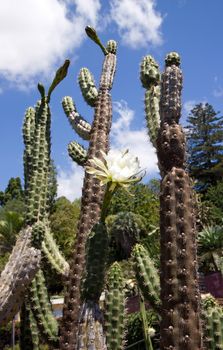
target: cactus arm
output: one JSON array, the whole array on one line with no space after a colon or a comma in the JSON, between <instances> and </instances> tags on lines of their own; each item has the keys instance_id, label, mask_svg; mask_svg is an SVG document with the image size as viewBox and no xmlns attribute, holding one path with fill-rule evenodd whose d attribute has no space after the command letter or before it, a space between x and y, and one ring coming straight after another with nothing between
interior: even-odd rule
<instances>
[{"instance_id":1,"label":"cactus arm","mask_svg":"<svg viewBox=\"0 0 223 350\"><path fill-rule=\"evenodd\" d=\"M179 55L175 53L167 54L165 71L162 76L161 97L160 107L161 109L161 123L157 140L157 150L159 162L161 166L162 172L160 203L160 235L161 265L160 274L161 296L161 322L160 326L161 340L160 345L162 349L168 349L172 348L190 350L198 350L202 349L201 329L200 318L200 297L197 279L196 238L193 198L190 179L184 168L185 152L185 144L183 130L178 124L180 116L182 80L182 73L179 67Z\"/></svg>"},{"instance_id":2,"label":"cactus arm","mask_svg":"<svg viewBox=\"0 0 223 350\"><path fill-rule=\"evenodd\" d=\"M32 167L32 162L31 158L32 148L33 136L35 125L35 109L30 107L26 111L24 119L23 130L23 139L25 147L23 159L24 163L24 184L25 192L26 192L29 186L30 175L30 171Z\"/></svg>"},{"instance_id":3,"label":"cactus arm","mask_svg":"<svg viewBox=\"0 0 223 350\"><path fill-rule=\"evenodd\" d=\"M32 228L28 227L20 233L9 259L9 260L1 274L0 281L0 323L5 324L15 316L19 309L23 301L26 289L30 283L39 267L40 259L40 251L32 247L31 246L31 229Z\"/></svg>"},{"instance_id":4,"label":"cactus arm","mask_svg":"<svg viewBox=\"0 0 223 350\"><path fill-rule=\"evenodd\" d=\"M107 288L105 294L105 324L106 342L108 349L117 350L123 350L124 340L125 314L125 303L124 286L124 282L121 269L118 263L116 261L110 268L108 273Z\"/></svg>"},{"instance_id":5,"label":"cactus arm","mask_svg":"<svg viewBox=\"0 0 223 350\"><path fill-rule=\"evenodd\" d=\"M21 311L21 316L20 333L21 331L20 338L20 348L24 350L39 350L39 343L40 343L38 327L34 316L27 298L26 299L22 306Z\"/></svg>"},{"instance_id":6,"label":"cactus arm","mask_svg":"<svg viewBox=\"0 0 223 350\"><path fill-rule=\"evenodd\" d=\"M52 267L56 270L59 275L63 276L67 276L69 272L69 265L64 258L61 253L49 229L46 229L45 235L43 240L42 243L42 251L44 255L48 260L51 266Z\"/></svg>"},{"instance_id":7,"label":"cactus arm","mask_svg":"<svg viewBox=\"0 0 223 350\"><path fill-rule=\"evenodd\" d=\"M76 109L76 107L73 102L72 98L68 96L67 96L63 98L62 105L65 113L72 127L82 139L87 140L90 138L91 126L84 118L80 116Z\"/></svg>"},{"instance_id":8,"label":"cactus arm","mask_svg":"<svg viewBox=\"0 0 223 350\"><path fill-rule=\"evenodd\" d=\"M142 293L144 298L149 301L153 308L158 312L160 308L160 296L159 298L160 290L159 275L156 269L145 248L141 244L136 244L134 248L132 253L137 282L140 289Z\"/></svg>"},{"instance_id":9,"label":"cactus arm","mask_svg":"<svg viewBox=\"0 0 223 350\"><path fill-rule=\"evenodd\" d=\"M69 155L72 159L74 161L78 164L78 165L83 166L86 164L87 158L87 150L82 146L78 143L74 141L73 141L69 143L68 147L68 151Z\"/></svg>"},{"instance_id":10,"label":"cactus arm","mask_svg":"<svg viewBox=\"0 0 223 350\"><path fill-rule=\"evenodd\" d=\"M58 336L58 327L57 322L55 318L52 313L52 309L50 304L47 290L45 284L45 279L41 268L37 273L35 277L32 281L29 291L29 299L32 311L37 322L39 330L46 341L52 345L57 346Z\"/></svg>"},{"instance_id":11,"label":"cactus arm","mask_svg":"<svg viewBox=\"0 0 223 350\"><path fill-rule=\"evenodd\" d=\"M65 301L63 313L63 319L61 328L60 349L72 350L77 344L77 337L76 339L78 320L78 314L80 306L80 284L85 265L85 245L88 234L94 225L99 219L104 190L100 185L99 181L90 174L85 171L84 182L82 192L81 209L76 242L76 251L74 255L72 267L70 271L68 290L65 296ZM116 65L116 58L114 53L109 53L105 58L102 70L100 86L95 108L94 119L90 134L90 139L87 157L88 160L94 157L102 158L101 150L107 154L108 146L108 139L111 125L112 111L111 97L109 91L111 89Z\"/></svg>"},{"instance_id":12,"label":"cactus arm","mask_svg":"<svg viewBox=\"0 0 223 350\"><path fill-rule=\"evenodd\" d=\"M91 107L95 107L96 100L98 96L98 92L94 82L94 80L93 76L90 71L86 68L82 68L79 73L79 75L78 79L80 88L83 96L87 104L91 106Z\"/></svg>"},{"instance_id":13,"label":"cactus arm","mask_svg":"<svg viewBox=\"0 0 223 350\"><path fill-rule=\"evenodd\" d=\"M149 136L152 144L156 149L156 141L160 124L160 110L159 106L160 100L160 79L159 66L151 56L145 56L141 62L141 66L140 77L142 85L146 90L144 103L145 105L145 112L148 131Z\"/></svg>"}]
</instances>

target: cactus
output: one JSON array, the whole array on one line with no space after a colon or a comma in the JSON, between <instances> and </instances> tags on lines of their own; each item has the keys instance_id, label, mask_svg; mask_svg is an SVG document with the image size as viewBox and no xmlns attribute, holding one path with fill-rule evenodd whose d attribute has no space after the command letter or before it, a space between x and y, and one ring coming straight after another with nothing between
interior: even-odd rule
<instances>
[{"instance_id":1,"label":"cactus","mask_svg":"<svg viewBox=\"0 0 223 350\"><path fill-rule=\"evenodd\" d=\"M68 151L69 155L72 159L74 161L79 165L82 166L84 166L87 160L87 152L84 148L83 146L82 146L78 143L74 141L73 141L69 143L68 147Z\"/></svg>"},{"instance_id":2,"label":"cactus","mask_svg":"<svg viewBox=\"0 0 223 350\"><path fill-rule=\"evenodd\" d=\"M65 300L62 323L60 331L60 348L68 350L74 348L77 344L77 335L78 315L80 308L80 288L81 280L85 265L85 245L87 237L93 226L99 219L104 190L100 185L99 181L90 174L85 173L83 188L82 192L81 209L77 235L76 248L70 273L67 292L65 294ZM102 158L101 150L106 153L108 149L108 137L111 125L112 112L111 99L109 92L112 86L116 64L116 55L104 49L103 50L105 57L97 97L95 103L95 110L93 123L89 130L90 139L88 148L86 165L91 165L87 162L94 157ZM95 31L89 27L85 29L89 36L103 49L104 48L100 42ZM71 112L73 106L70 98L66 98L63 102L65 109L65 113L69 114L68 103ZM112 46L110 42L108 46L114 53L115 41Z\"/></svg>"},{"instance_id":3,"label":"cactus","mask_svg":"<svg viewBox=\"0 0 223 350\"><path fill-rule=\"evenodd\" d=\"M159 111L160 95L160 79L159 66L152 57L149 55L143 58L141 65L140 78L143 86L146 90L145 97L145 112L148 132L151 142L156 149L156 142L158 131L160 124L160 115Z\"/></svg>"},{"instance_id":4,"label":"cactus","mask_svg":"<svg viewBox=\"0 0 223 350\"><path fill-rule=\"evenodd\" d=\"M94 79L92 75L88 69L86 68L82 68L79 73L79 78L78 76L79 84L80 88L83 96L85 100L91 107L95 107L95 104L98 96L98 92L94 82Z\"/></svg>"},{"instance_id":5,"label":"cactus","mask_svg":"<svg viewBox=\"0 0 223 350\"><path fill-rule=\"evenodd\" d=\"M76 110L76 107L71 97L67 96L63 98L62 105L65 113L72 127L81 138L85 140L89 140L90 139L91 125L82 117L79 114Z\"/></svg>"},{"instance_id":6,"label":"cactus","mask_svg":"<svg viewBox=\"0 0 223 350\"><path fill-rule=\"evenodd\" d=\"M29 291L29 300L32 311L36 320L41 333L45 340L52 345L57 346L58 334L58 327L57 322L53 316L51 306L49 302L47 290L45 284L45 279L41 268L37 273L31 284Z\"/></svg>"},{"instance_id":7,"label":"cactus","mask_svg":"<svg viewBox=\"0 0 223 350\"><path fill-rule=\"evenodd\" d=\"M1 275L0 282L0 324L5 324L11 320L16 314L18 312L23 300L25 290L30 283L39 267L41 255L39 250L32 247L31 244L31 228L27 227L21 231L11 254L9 260L4 269Z\"/></svg>"},{"instance_id":8,"label":"cactus","mask_svg":"<svg viewBox=\"0 0 223 350\"><path fill-rule=\"evenodd\" d=\"M30 302L26 299L25 303L22 305L21 312L21 316L20 333L21 331L20 340L20 348L24 350L28 350L32 349L35 350L39 350L39 333L37 324L29 303Z\"/></svg>"},{"instance_id":9,"label":"cactus","mask_svg":"<svg viewBox=\"0 0 223 350\"><path fill-rule=\"evenodd\" d=\"M217 302L210 294L207 294L202 297L202 315L204 340L204 344L207 350L219 350L223 349L223 309Z\"/></svg>"},{"instance_id":10,"label":"cactus","mask_svg":"<svg viewBox=\"0 0 223 350\"><path fill-rule=\"evenodd\" d=\"M111 231L110 231L112 239L115 241L116 248L120 253L123 258L129 258L131 254L132 249L135 244L139 242L143 235L145 235L145 228L141 216L130 212L119 212L116 216L112 224Z\"/></svg>"},{"instance_id":11,"label":"cactus","mask_svg":"<svg viewBox=\"0 0 223 350\"><path fill-rule=\"evenodd\" d=\"M162 176L160 202L160 223L161 267L160 275L161 289L161 349L174 349L197 350L202 348L200 316L200 298L197 279L196 240L196 235L194 211L193 196L191 186L191 182L188 175L185 171L185 139L183 131L181 127L178 123L181 111L181 103L182 73L179 67L180 63L180 56L176 53L171 53L166 56L166 67L162 76L160 106L160 110L161 122L156 141L157 152Z\"/></svg>"},{"instance_id":12,"label":"cactus","mask_svg":"<svg viewBox=\"0 0 223 350\"><path fill-rule=\"evenodd\" d=\"M134 265L134 269L136 274L137 283L142 293L144 298L150 302L154 309L159 311L160 307L160 296L159 298L160 290L159 275L155 267L153 262L150 258L147 251L142 245L136 244L134 248L132 253Z\"/></svg>"},{"instance_id":13,"label":"cactus","mask_svg":"<svg viewBox=\"0 0 223 350\"><path fill-rule=\"evenodd\" d=\"M108 250L108 235L106 227L104 223L98 222L100 223L95 224L88 238L87 245L87 251L86 270L83 282L82 299L87 301L91 300L92 301L98 302L104 286L104 277L105 273L106 261Z\"/></svg>"},{"instance_id":14,"label":"cactus","mask_svg":"<svg viewBox=\"0 0 223 350\"><path fill-rule=\"evenodd\" d=\"M121 268L117 262L113 263L108 272L107 287L105 294L105 321L106 343L108 349L116 350L120 350L123 348L124 340L125 314L125 306L124 283Z\"/></svg>"}]
</instances>

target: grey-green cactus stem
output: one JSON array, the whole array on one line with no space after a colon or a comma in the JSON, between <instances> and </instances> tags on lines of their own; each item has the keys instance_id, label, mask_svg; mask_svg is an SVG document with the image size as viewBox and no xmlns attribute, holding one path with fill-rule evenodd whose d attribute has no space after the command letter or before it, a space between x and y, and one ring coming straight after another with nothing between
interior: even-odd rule
<instances>
[{"instance_id":1,"label":"grey-green cactus stem","mask_svg":"<svg viewBox=\"0 0 223 350\"><path fill-rule=\"evenodd\" d=\"M32 228L28 227L21 231L8 261L1 275L0 280L0 324L5 324L11 320L15 316L19 309L23 301L24 294L27 287L30 283L39 267L41 255L40 250L36 249L31 246L31 229Z\"/></svg>"},{"instance_id":2,"label":"grey-green cactus stem","mask_svg":"<svg viewBox=\"0 0 223 350\"><path fill-rule=\"evenodd\" d=\"M116 261L110 268L108 273L107 286L105 294L105 323L106 343L108 349L117 350L122 350L124 345L124 339L125 317L125 305L124 282L122 272L119 265Z\"/></svg>"},{"instance_id":3,"label":"grey-green cactus stem","mask_svg":"<svg viewBox=\"0 0 223 350\"><path fill-rule=\"evenodd\" d=\"M74 141L73 141L69 143L68 147L68 151L69 155L72 159L74 161L78 164L78 165L83 166L86 164L87 158L87 150L82 146L78 143Z\"/></svg>"},{"instance_id":4,"label":"grey-green cactus stem","mask_svg":"<svg viewBox=\"0 0 223 350\"><path fill-rule=\"evenodd\" d=\"M173 53L166 56L166 66L165 71L162 76L161 99L160 107L161 109L161 123L157 140L157 150L159 162L161 166L162 174L160 202L160 240L161 260L160 275L161 297L161 317L160 332L161 336L160 345L161 349L190 350L202 350L200 315L200 296L198 286L196 249L196 234L194 208L193 197L190 179L185 170L184 162L185 160L185 140L182 128L178 124L181 108L182 73L179 67L179 54Z\"/></svg>"},{"instance_id":5,"label":"grey-green cactus stem","mask_svg":"<svg viewBox=\"0 0 223 350\"><path fill-rule=\"evenodd\" d=\"M148 55L144 57L141 63L140 80L141 78L142 86L146 89L145 96L145 112L148 131L149 137L152 144L156 149L156 141L160 124L160 110L159 106L160 102L160 77L159 66L152 57Z\"/></svg>"},{"instance_id":6,"label":"grey-green cactus stem","mask_svg":"<svg viewBox=\"0 0 223 350\"><path fill-rule=\"evenodd\" d=\"M145 299L148 300L154 309L159 311L160 307L160 285L159 276L158 272L148 254L148 252L141 244L136 244L134 248L132 253L137 282L140 289Z\"/></svg>"},{"instance_id":7,"label":"grey-green cactus stem","mask_svg":"<svg viewBox=\"0 0 223 350\"><path fill-rule=\"evenodd\" d=\"M83 96L87 104L88 104L92 107L96 106L95 105L98 94L98 93L97 89L95 85L93 76L90 71L86 68L82 68L79 73L79 75L78 79L80 88Z\"/></svg>"},{"instance_id":8,"label":"grey-green cactus stem","mask_svg":"<svg viewBox=\"0 0 223 350\"><path fill-rule=\"evenodd\" d=\"M88 234L94 225L99 219L104 190L100 185L100 181L90 174L85 173L82 195L80 219L79 218L76 246L72 267L70 273L67 292L65 294L65 303L63 313L63 318L60 335L60 349L64 349L69 350L74 349L77 344L78 315L80 307L80 287L82 275L85 267L85 245ZM111 125L112 111L111 97L109 91L112 86L116 64L116 56L112 53L107 53L104 60L100 82L98 96L96 101L94 118L90 134L90 139L87 157L88 160L94 157L102 158L101 150L107 153L109 141L108 139ZM90 165L87 160L87 165Z\"/></svg>"},{"instance_id":9,"label":"grey-green cactus stem","mask_svg":"<svg viewBox=\"0 0 223 350\"><path fill-rule=\"evenodd\" d=\"M91 126L83 117L81 117L77 111L73 101L71 97L67 96L63 98L62 103L63 108L65 113L67 116L70 123L72 127L82 139L87 140L91 139L90 138Z\"/></svg>"},{"instance_id":10,"label":"grey-green cactus stem","mask_svg":"<svg viewBox=\"0 0 223 350\"><path fill-rule=\"evenodd\" d=\"M99 307L97 303L91 301L87 301L82 304L80 312L79 321L77 345L77 350L107 350L106 344L103 327L103 323L104 321L102 312Z\"/></svg>"}]
</instances>

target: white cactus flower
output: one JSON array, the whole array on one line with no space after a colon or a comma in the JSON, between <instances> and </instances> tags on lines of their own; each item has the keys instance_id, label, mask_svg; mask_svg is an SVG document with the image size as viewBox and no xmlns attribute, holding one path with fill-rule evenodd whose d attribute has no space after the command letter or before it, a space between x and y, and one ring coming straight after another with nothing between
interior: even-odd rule
<instances>
[{"instance_id":1,"label":"white cactus flower","mask_svg":"<svg viewBox=\"0 0 223 350\"><path fill-rule=\"evenodd\" d=\"M155 334L155 329L151 327L149 327L147 331L148 331L148 335L151 337L153 337Z\"/></svg>"},{"instance_id":2,"label":"white cactus flower","mask_svg":"<svg viewBox=\"0 0 223 350\"><path fill-rule=\"evenodd\" d=\"M86 171L91 174L92 174L101 181L101 185L104 185L111 182L110 189L112 192L116 186L121 186L127 188L130 184L135 183L141 180L144 175L140 167L138 158L133 156L134 155L129 154L128 150L124 151L110 150L107 155L101 151L104 161L101 160L95 157L89 160L90 166L86 166Z\"/></svg>"}]
</instances>

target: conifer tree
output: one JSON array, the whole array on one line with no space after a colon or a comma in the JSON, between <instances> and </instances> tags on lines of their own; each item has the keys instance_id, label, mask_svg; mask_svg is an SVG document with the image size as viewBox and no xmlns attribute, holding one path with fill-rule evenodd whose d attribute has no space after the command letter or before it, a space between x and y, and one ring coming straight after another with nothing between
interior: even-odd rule
<instances>
[{"instance_id":1,"label":"conifer tree","mask_svg":"<svg viewBox=\"0 0 223 350\"><path fill-rule=\"evenodd\" d=\"M193 108L190 113L187 120L188 124L187 128L188 132L188 162L190 175L195 179L195 188L198 192L205 193L209 186L216 185L217 181L222 178L223 168L223 116L218 116L218 115L210 104L204 104L200 103Z\"/></svg>"}]
</instances>

